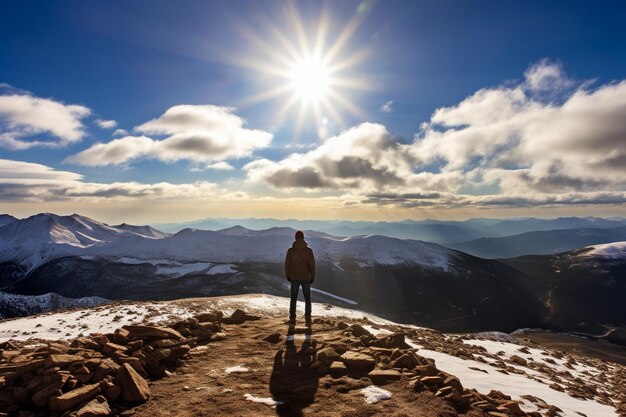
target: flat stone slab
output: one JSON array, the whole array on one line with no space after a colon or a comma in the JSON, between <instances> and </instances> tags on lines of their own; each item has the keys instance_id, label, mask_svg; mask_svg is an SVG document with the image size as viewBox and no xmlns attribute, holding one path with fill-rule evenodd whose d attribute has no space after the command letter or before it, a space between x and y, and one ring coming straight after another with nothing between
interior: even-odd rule
<instances>
[{"instance_id":1,"label":"flat stone slab","mask_svg":"<svg viewBox=\"0 0 626 417\"><path fill-rule=\"evenodd\" d=\"M372 382L377 385L382 385L390 382L395 381L400 379L402 374L396 370L388 369L376 369L372 371L367 375Z\"/></svg>"}]
</instances>

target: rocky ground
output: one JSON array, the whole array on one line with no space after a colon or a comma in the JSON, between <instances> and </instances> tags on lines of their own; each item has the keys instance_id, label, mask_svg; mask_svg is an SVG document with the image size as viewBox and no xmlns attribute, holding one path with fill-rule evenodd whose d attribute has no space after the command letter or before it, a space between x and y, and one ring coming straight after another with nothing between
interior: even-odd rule
<instances>
[{"instance_id":1,"label":"rocky ground","mask_svg":"<svg viewBox=\"0 0 626 417\"><path fill-rule=\"evenodd\" d=\"M119 317L104 332L50 341L20 338L3 344L0 359L0 414L17 416L50 415L94 416L98 415L175 416L213 415L246 416L272 415L289 416L317 415L322 416L494 416L597 416L626 414L626 395L621 384L626 374L624 366L538 347L527 340L510 340L501 334L467 335L447 335L428 329L400 325L327 306L316 306L317 317L312 326L288 327L281 310L267 305L284 301L278 298L258 299L229 297L211 300L185 300L170 304L167 315L139 314L141 307L133 307L134 325ZM39 318L41 324L53 316ZM128 305L120 304L118 308L129 309Z\"/></svg>"}]
</instances>

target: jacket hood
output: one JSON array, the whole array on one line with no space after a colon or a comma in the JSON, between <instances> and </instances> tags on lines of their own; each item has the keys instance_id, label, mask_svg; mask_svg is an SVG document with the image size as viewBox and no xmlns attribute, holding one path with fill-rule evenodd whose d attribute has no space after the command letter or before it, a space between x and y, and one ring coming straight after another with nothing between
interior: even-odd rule
<instances>
[{"instance_id":1,"label":"jacket hood","mask_svg":"<svg viewBox=\"0 0 626 417\"><path fill-rule=\"evenodd\" d=\"M306 241L304 240L295 240L292 245L293 248L298 249L303 249L308 247L308 245Z\"/></svg>"}]
</instances>

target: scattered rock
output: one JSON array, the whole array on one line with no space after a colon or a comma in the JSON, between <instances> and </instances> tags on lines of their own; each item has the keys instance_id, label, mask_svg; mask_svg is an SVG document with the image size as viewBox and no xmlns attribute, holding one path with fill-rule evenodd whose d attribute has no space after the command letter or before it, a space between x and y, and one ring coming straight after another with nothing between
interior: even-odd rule
<instances>
[{"instance_id":1,"label":"scattered rock","mask_svg":"<svg viewBox=\"0 0 626 417\"><path fill-rule=\"evenodd\" d=\"M343 362L337 361L335 361L331 363L329 371L332 377L338 378L347 374L348 370L346 366Z\"/></svg>"},{"instance_id":2,"label":"scattered rock","mask_svg":"<svg viewBox=\"0 0 626 417\"><path fill-rule=\"evenodd\" d=\"M49 407L51 410L60 412L72 409L81 403L92 399L100 393L100 383L95 383L97 384L86 385L68 392L57 397L51 397L49 400Z\"/></svg>"},{"instance_id":3,"label":"scattered rock","mask_svg":"<svg viewBox=\"0 0 626 417\"><path fill-rule=\"evenodd\" d=\"M116 383L120 386L122 399L131 402L145 402L150 396L150 389L146 380L139 375L129 364L123 364L119 369L116 376Z\"/></svg>"},{"instance_id":4,"label":"scattered rock","mask_svg":"<svg viewBox=\"0 0 626 417\"><path fill-rule=\"evenodd\" d=\"M273 344L279 343L282 339L282 337L280 333L273 333L268 336L266 336L263 340Z\"/></svg>"},{"instance_id":5,"label":"scattered rock","mask_svg":"<svg viewBox=\"0 0 626 417\"><path fill-rule=\"evenodd\" d=\"M405 353L396 359L391 362L390 365L393 368L408 369L412 369L419 365L420 363L416 356L411 352L409 353Z\"/></svg>"},{"instance_id":6,"label":"scattered rock","mask_svg":"<svg viewBox=\"0 0 626 417\"><path fill-rule=\"evenodd\" d=\"M383 385L388 383L394 381L401 379L402 374L396 370L388 369L380 370L382 369L375 369L366 376L371 380L373 384L378 385Z\"/></svg>"},{"instance_id":7,"label":"scattered rock","mask_svg":"<svg viewBox=\"0 0 626 417\"><path fill-rule=\"evenodd\" d=\"M361 353L353 351L348 351L341 355L340 360L343 362L350 372L367 373L374 369L376 362L374 358L366 354Z\"/></svg>"},{"instance_id":8,"label":"scattered rock","mask_svg":"<svg viewBox=\"0 0 626 417\"><path fill-rule=\"evenodd\" d=\"M108 403L106 398L102 396L99 396L89 402L77 411L72 417L90 417L107 416L111 413L111 409Z\"/></svg>"},{"instance_id":9,"label":"scattered rock","mask_svg":"<svg viewBox=\"0 0 626 417\"><path fill-rule=\"evenodd\" d=\"M60 367L65 367L72 364L79 363L83 363L83 357L78 355L62 354L52 354L46 359L45 364L45 368Z\"/></svg>"},{"instance_id":10,"label":"scattered rock","mask_svg":"<svg viewBox=\"0 0 626 417\"><path fill-rule=\"evenodd\" d=\"M517 355L513 355L508 359L513 363L518 364L518 365L527 366L527 360Z\"/></svg>"},{"instance_id":11,"label":"scattered rock","mask_svg":"<svg viewBox=\"0 0 626 417\"><path fill-rule=\"evenodd\" d=\"M230 315L232 316L223 319L223 323L228 324L241 324L245 322L246 320L246 314L243 310L239 309L237 309Z\"/></svg>"},{"instance_id":12,"label":"scattered rock","mask_svg":"<svg viewBox=\"0 0 626 417\"><path fill-rule=\"evenodd\" d=\"M357 337L364 336L372 336L372 334L366 329L362 326L358 324L352 324L346 329L349 331L355 336Z\"/></svg>"},{"instance_id":13,"label":"scattered rock","mask_svg":"<svg viewBox=\"0 0 626 417\"><path fill-rule=\"evenodd\" d=\"M328 365L335 361L339 360L340 356L335 350L333 347L327 347L322 349L317 352L317 359L321 361L323 363Z\"/></svg>"},{"instance_id":14,"label":"scattered rock","mask_svg":"<svg viewBox=\"0 0 626 417\"><path fill-rule=\"evenodd\" d=\"M156 338L157 339L166 339L170 338L175 339L182 339L183 337L179 332L171 328L154 326L138 325L127 325L122 327L129 331L129 338L134 339Z\"/></svg>"}]
</instances>

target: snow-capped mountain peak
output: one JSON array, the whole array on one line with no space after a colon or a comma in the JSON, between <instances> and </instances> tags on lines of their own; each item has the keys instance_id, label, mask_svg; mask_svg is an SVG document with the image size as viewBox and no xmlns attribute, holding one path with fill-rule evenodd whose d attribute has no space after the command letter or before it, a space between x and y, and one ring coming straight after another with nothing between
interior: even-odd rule
<instances>
[{"instance_id":1,"label":"snow-capped mountain peak","mask_svg":"<svg viewBox=\"0 0 626 417\"><path fill-rule=\"evenodd\" d=\"M51 259L66 256L86 254L88 249L96 246L109 244L133 237L140 237L144 239L153 238L161 232L155 231L155 236L147 236L127 228L117 228L77 214L62 216L51 213L42 213L23 219L14 221L0 228L0 261L13 261L32 269Z\"/></svg>"},{"instance_id":2,"label":"snow-capped mountain peak","mask_svg":"<svg viewBox=\"0 0 626 417\"><path fill-rule=\"evenodd\" d=\"M169 235L147 226L133 226L125 224L111 226L80 215L62 216L49 213L44 213L13 222L0 229L0 261L13 261L31 270L52 259L68 256L136 257L140 259L165 258L178 261L247 262L281 262L293 240L295 229L287 227L275 227L264 230L252 230L237 226L215 232L195 229L184 229L174 235ZM305 231L305 238L315 252L316 258L333 262L347 256L366 264L419 264L424 267L447 269L453 251L432 243L374 235L345 238L332 236L323 232Z\"/></svg>"},{"instance_id":3,"label":"snow-capped mountain peak","mask_svg":"<svg viewBox=\"0 0 626 417\"><path fill-rule=\"evenodd\" d=\"M626 241L619 242L614 242L605 244L595 245L584 248L582 253L578 256L589 257L595 257L617 259L626 259Z\"/></svg>"}]
</instances>

